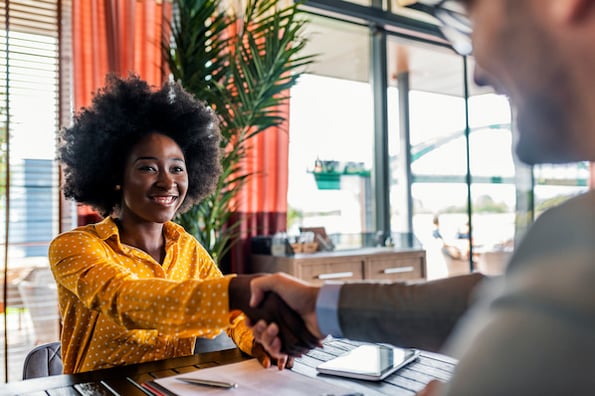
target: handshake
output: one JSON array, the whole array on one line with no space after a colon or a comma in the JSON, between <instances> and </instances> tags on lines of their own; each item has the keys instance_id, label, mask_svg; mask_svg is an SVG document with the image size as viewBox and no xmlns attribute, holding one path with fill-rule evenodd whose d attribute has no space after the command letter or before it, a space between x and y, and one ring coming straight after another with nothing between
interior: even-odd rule
<instances>
[{"instance_id":1,"label":"handshake","mask_svg":"<svg viewBox=\"0 0 595 396\"><path fill-rule=\"evenodd\" d=\"M241 310L248 317L257 341L261 343L272 357L277 358L284 354L293 357L297 357L320 345L320 341L323 337L318 328L315 312L316 300L319 288L310 285L284 274L257 274L255 275L239 275L231 280L229 286L229 310Z\"/></svg>"}]
</instances>

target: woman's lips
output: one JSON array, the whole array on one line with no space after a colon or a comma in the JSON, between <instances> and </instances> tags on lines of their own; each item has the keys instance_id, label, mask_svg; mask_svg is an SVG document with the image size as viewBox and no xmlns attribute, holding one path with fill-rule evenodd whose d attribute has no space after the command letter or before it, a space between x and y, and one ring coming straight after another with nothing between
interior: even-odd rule
<instances>
[{"instance_id":1,"label":"woman's lips","mask_svg":"<svg viewBox=\"0 0 595 396\"><path fill-rule=\"evenodd\" d=\"M169 206L173 204L177 200L177 196L167 195L169 196L151 196L152 200L161 205L165 206Z\"/></svg>"}]
</instances>

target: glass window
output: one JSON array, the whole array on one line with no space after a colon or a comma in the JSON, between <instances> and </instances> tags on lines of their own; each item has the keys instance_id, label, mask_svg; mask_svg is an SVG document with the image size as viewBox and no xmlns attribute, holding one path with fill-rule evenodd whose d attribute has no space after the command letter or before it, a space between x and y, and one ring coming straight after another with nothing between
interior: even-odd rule
<instances>
[{"instance_id":1,"label":"glass window","mask_svg":"<svg viewBox=\"0 0 595 396\"><path fill-rule=\"evenodd\" d=\"M546 210L561 203L566 200L587 191L590 171L588 162L579 162L581 163L554 165L540 165L534 167L534 173L535 185L534 189L535 209L536 218Z\"/></svg>"},{"instance_id":2,"label":"glass window","mask_svg":"<svg viewBox=\"0 0 595 396\"><path fill-rule=\"evenodd\" d=\"M476 95L469 98L469 116L470 132L469 136L470 156L472 217L472 239L475 268L485 273L494 275L502 273L511 255L514 247L516 203L515 168L513 159L510 108L508 101L505 97L490 93Z\"/></svg>"},{"instance_id":3,"label":"glass window","mask_svg":"<svg viewBox=\"0 0 595 396\"><path fill-rule=\"evenodd\" d=\"M7 298L1 305L6 321L2 321L0 337L7 342L1 342L0 369L8 381L20 380L25 354L38 343L59 340L59 318L55 283L48 267L47 252L49 242L58 231L58 173L55 158L56 133L58 129L59 46L58 39L59 23L58 0L42 2L9 1L0 10L3 21L0 36L2 43L0 50L0 109L2 133L1 158L2 163L0 214L5 225L0 232L2 247L7 253L1 270L2 288L6 285ZM9 363L5 367L5 355Z\"/></svg>"},{"instance_id":4,"label":"glass window","mask_svg":"<svg viewBox=\"0 0 595 396\"><path fill-rule=\"evenodd\" d=\"M391 227L393 231L402 232L404 222L402 218L407 211L401 189L406 188L407 181L402 179L403 172L398 169L401 164L398 159L402 152L401 139L403 132L399 127L399 101L397 79L398 73L407 73L409 82L409 110L411 170L412 177L411 192L413 203L413 234L425 249L428 268L428 279L437 278L469 271L465 239L459 237L467 221L467 192L466 177L467 169L465 127L465 102L463 96L463 64L461 58L449 51L436 47L423 46L392 38L388 40L389 104L389 135L391 163Z\"/></svg>"},{"instance_id":5,"label":"glass window","mask_svg":"<svg viewBox=\"0 0 595 396\"><path fill-rule=\"evenodd\" d=\"M540 166L533 169L519 162L513 154L514 131L509 101L486 87L478 87L473 82L473 57L463 58L440 44L440 39L433 45L421 35L419 42L410 36L397 36L397 30L387 29L387 82L391 228L393 233L411 234L426 249L429 279L465 273L477 269L490 274L498 274L504 270L514 247L535 217L548 208L588 189L589 168L587 163L558 166ZM325 181L315 177L319 170L342 173L345 161L365 171L372 171L374 149L372 111L373 96L369 82L370 28L321 17L312 18L309 50L322 55L292 91L289 190L290 217L288 223L295 230L301 226L327 226L333 233L374 232L373 190L369 179L329 175ZM391 10L394 2L384 2L382 6ZM407 10L399 8L398 13L407 16ZM407 95L400 95L402 89L407 89Z\"/></svg>"},{"instance_id":6,"label":"glass window","mask_svg":"<svg viewBox=\"0 0 595 396\"><path fill-rule=\"evenodd\" d=\"M411 170L412 222L414 235L426 249L429 279L468 273L472 267L490 273L501 273L511 252L514 238L516 189L514 176L515 170L511 149L510 110L508 101L484 88L477 87L470 81L468 107L469 139L466 135L465 71L463 58L449 51L435 46L430 47L393 38L388 41L389 59L389 113L392 173L391 193L392 231L405 231L403 218L407 213L402 189L408 186L399 167L404 165L397 160L401 154L403 142L399 121L400 114L397 75L406 73L409 83L408 105ZM467 185L467 149L469 154L470 189Z\"/></svg>"},{"instance_id":7,"label":"glass window","mask_svg":"<svg viewBox=\"0 0 595 396\"><path fill-rule=\"evenodd\" d=\"M373 132L372 93L368 81L369 37L367 28L312 16L312 21L308 26L310 40L306 52L320 54L315 63L309 67L308 74L302 75L295 87L291 89L288 205L289 209L288 232L290 236L299 234L300 227L324 227L338 249L363 246L362 234L372 230L370 171L373 163Z\"/></svg>"}]
</instances>

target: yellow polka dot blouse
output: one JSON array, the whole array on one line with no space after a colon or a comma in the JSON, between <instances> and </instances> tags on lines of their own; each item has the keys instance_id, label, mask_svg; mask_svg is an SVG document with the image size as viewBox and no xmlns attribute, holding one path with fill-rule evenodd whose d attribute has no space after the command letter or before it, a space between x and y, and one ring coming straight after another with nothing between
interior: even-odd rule
<instances>
[{"instance_id":1,"label":"yellow polka dot blouse","mask_svg":"<svg viewBox=\"0 0 595 396\"><path fill-rule=\"evenodd\" d=\"M229 312L228 287L230 276L223 276L206 250L179 225L169 222L164 225L166 253L162 266L142 250L121 244L117 227L112 218L108 217L100 223L84 226L60 235L53 240L49 249L50 264L58 286L59 304L63 322L61 339L64 373L73 373L193 354L195 336L214 337L225 329L243 351L250 353L254 339L240 312Z\"/></svg>"}]
</instances>

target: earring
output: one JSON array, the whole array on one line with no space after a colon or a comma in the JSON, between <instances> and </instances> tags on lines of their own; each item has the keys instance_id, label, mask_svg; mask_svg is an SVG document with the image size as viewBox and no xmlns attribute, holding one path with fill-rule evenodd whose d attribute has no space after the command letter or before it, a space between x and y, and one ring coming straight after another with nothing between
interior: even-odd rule
<instances>
[{"instance_id":1,"label":"earring","mask_svg":"<svg viewBox=\"0 0 595 396\"><path fill-rule=\"evenodd\" d=\"M115 185L114 189L117 191L121 190L121 185L117 184L118 185Z\"/></svg>"}]
</instances>

